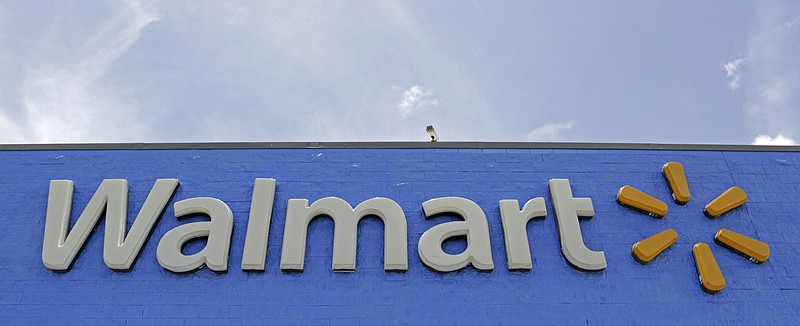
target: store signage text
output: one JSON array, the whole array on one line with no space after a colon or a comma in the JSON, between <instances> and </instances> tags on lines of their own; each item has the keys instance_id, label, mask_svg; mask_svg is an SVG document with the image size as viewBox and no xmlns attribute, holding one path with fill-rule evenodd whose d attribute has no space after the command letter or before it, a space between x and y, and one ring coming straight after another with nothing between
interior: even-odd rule
<instances>
[{"instance_id":1,"label":"store signage text","mask_svg":"<svg viewBox=\"0 0 800 326\"><path fill-rule=\"evenodd\" d=\"M130 228L126 232L128 192L127 179L107 179L102 182L70 230L70 220L74 187L72 180L51 180L50 185L42 253L42 261L47 268L56 271L68 271L91 232L105 212L104 261L109 268L116 270L130 270L142 248L178 186L178 179L157 179ZM384 270L408 270L408 242L406 217L400 206L391 199L379 197L364 201L354 207L338 197L326 197L309 204L307 199L289 199L287 208L280 264L282 271L304 270L307 229L311 220L320 215L329 215L335 223L333 239L332 269L336 271L356 271L357 224L361 218L374 215L382 219L385 227ZM195 214L206 214L210 220L179 225L166 233L159 241L156 254L159 264L167 270L178 273L194 271L205 266L214 271L227 271L234 216L226 203L214 197L195 197L173 203L177 219ZM417 248L420 258L425 265L437 271L450 272L472 265L476 270L494 270L488 223L484 212L473 200L457 197L441 197L425 201L422 206L427 218L442 213L458 214L463 220L436 224L421 235ZM604 252L591 250L585 247L577 216L590 217L594 214L591 198L574 198L568 179L550 179L549 184L563 255L569 264L579 269L590 271L603 270L607 265ZM241 265L241 269L263 271L265 267L268 237L276 186L275 179L257 178L254 185ZM532 269L532 264L525 224L531 219L544 217L546 213L544 197L530 199L521 209L517 200L500 200L499 204L509 269ZM466 236L467 246L463 253L449 255L441 248L444 241L455 236ZM194 255L184 255L181 250L186 242L199 237L207 238L206 246Z\"/></svg>"}]
</instances>

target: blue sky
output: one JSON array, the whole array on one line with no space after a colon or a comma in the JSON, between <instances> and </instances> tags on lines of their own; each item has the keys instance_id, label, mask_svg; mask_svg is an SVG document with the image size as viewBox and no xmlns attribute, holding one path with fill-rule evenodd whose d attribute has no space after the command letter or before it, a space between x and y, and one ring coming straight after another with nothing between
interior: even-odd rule
<instances>
[{"instance_id":1,"label":"blue sky","mask_svg":"<svg viewBox=\"0 0 800 326\"><path fill-rule=\"evenodd\" d=\"M0 143L231 141L337 141L426 140L425 125L433 124L442 140L767 144L795 144L800 135L800 2L794 1L580 1L395 1L38 1L0 0Z\"/></svg>"}]
</instances>

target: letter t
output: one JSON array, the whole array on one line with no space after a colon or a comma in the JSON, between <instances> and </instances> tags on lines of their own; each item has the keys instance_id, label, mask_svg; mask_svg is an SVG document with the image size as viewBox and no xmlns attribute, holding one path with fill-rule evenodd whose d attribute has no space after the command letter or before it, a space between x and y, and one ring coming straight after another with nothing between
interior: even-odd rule
<instances>
[{"instance_id":1,"label":"letter t","mask_svg":"<svg viewBox=\"0 0 800 326\"><path fill-rule=\"evenodd\" d=\"M578 221L578 216L592 217L595 213L590 198L574 198L572 192L568 179L550 179L549 185L557 222L563 255L570 264L579 269L589 271L600 271L607 267L607 263L603 251L592 251L585 246Z\"/></svg>"}]
</instances>

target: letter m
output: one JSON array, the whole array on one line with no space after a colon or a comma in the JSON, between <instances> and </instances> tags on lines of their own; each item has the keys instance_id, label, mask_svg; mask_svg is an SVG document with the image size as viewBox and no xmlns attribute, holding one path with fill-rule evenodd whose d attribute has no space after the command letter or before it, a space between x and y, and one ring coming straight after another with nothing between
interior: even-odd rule
<instances>
[{"instance_id":1,"label":"letter m","mask_svg":"<svg viewBox=\"0 0 800 326\"><path fill-rule=\"evenodd\" d=\"M332 267L334 271L355 271L356 257L357 225L361 218L371 215L381 218L384 223L384 270L407 270L408 266L407 251L407 222L403 211L397 203L387 198L373 198L360 203L354 208L344 200L334 197L328 197L317 200L309 207L307 199L290 199L288 203L280 266L282 270L303 270L305 257L307 231L309 223L316 217L320 215L328 215L335 222L334 233Z\"/></svg>"},{"instance_id":2,"label":"letter m","mask_svg":"<svg viewBox=\"0 0 800 326\"><path fill-rule=\"evenodd\" d=\"M178 185L178 179L158 179L151 190L126 236L128 189L127 179L104 179L70 231L69 227L74 187L72 180L51 180L49 192L42 252L42 261L47 268L56 271L68 271L75 259L102 215L105 213L106 221L104 243L104 261L107 266L116 270L126 270L130 269L147 238Z\"/></svg>"}]
</instances>

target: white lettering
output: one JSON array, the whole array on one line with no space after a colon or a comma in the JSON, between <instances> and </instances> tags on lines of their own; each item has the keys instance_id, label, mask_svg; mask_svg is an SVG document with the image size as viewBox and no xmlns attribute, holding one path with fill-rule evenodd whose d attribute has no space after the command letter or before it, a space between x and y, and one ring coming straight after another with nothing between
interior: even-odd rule
<instances>
[{"instance_id":1,"label":"white lettering","mask_svg":"<svg viewBox=\"0 0 800 326\"><path fill-rule=\"evenodd\" d=\"M446 213L454 213L460 215L465 221L446 222L435 226L423 233L419 241L418 250L421 259L424 264L437 271L446 272L458 270L472 263L476 269L489 271L494 269L487 221L483 211L477 204L470 200L458 197L443 197L429 200L423 203L423 207L426 217L431 217L437 214ZM467 236L467 247L465 251L459 254L453 255L444 252L441 245L447 239L456 236Z\"/></svg>"},{"instance_id":2,"label":"white lettering","mask_svg":"<svg viewBox=\"0 0 800 326\"><path fill-rule=\"evenodd\" d=\"M252 197L247 231L245 239L242 262L241 266L243 270L247 270L264 271L267 252L268 238L276 185L276 180L269 178L257 178L254 187Z\"/></svg>"},{"instance_id":3,"label":"white lettering","mask_svg":"<svg viewBox=\"0 0 800 326\"><path fill-rule=\"evenodd\" d=\"M335 222L332 267L334 271L354 271L356 266L356 257L357 225L361 218L370 215L374 215L382 219L385 225L384 264L384 270L407 270L408 266L407 251L407 223L405 215L400 206L392 200L387 198L372 198L361 203L354 208L344 200L334 197L328 197L317 200L309 207L307 199L290 199L288 203L280 266L281 270L303 270L304 266L307 231L308 226L312 219L320 215L329 215Z\"/></svg>"},{"instance_id":4,"label":"white lettering","mask_svg":"<svg viewBox=\"0 0 800 326\"><path fill-rule=\"evenodd\" d=\"M538 218L544 218L546 215L546 210L544 198L540 197L529 200L520 211L518 200L501 200L499 203L506 248L507 260L509 269L525 269L530 270L532 267L532 262L527 233L526 226L531 219Z\"/></svg>"},{"instance_id":5,"label":"white lettering","mask_svg":"<svg viewBox=\"0 0 800 326\"><path fill-rule=\"evenodd\" d=\"M196 222L178 226L166 233L161 239L157 248L157 258L160 265L167 270L178 273L189 272L201 268L204 264L211 270L219 272L227 270L228 259L233 222L233 216L229 207L219 199L207 197L198 197L180 201L174 204L175 215L178 219L193 214L206 214L211 220L207 222ZM187 256L182 253L182 248L187 241L200 237L207 237L206 246L200 251L192 255Z\"/></svg>"},{"instance_id":6,"label":"white lettering","mask_svg":"<svg viewBox=\"0 0 800 326\"><path fill-rule=\"evenodd\" d=\"M105 179L100 185L79 217L70 233L69 224L74 188L72 180L51 180L50 186L43 244L42 257L43 264L49 269L59 271L68 270L100 217L105 211L106 219L103 260L109 268L120 270L126 270L131 268L152 229L178 185L178 179L158 179L155 183L133 223L127 237L125 233L127 220L128 189L127 180L121 179Z\"/></svg>"},{"instance_id":7,"label":"white lettering","mask_svg":"<svg viewBox=\"0 0 800 326\"><path fill-rule=\"evenodd\" d=\"M607 265L603 251L592 251L585 246L578 221L578 216L588 217L592 217L594 214L591 198L574 198L572 192L568 179L550 179L549 185L557 222L563 255L570 264L582 270L593 271L597 271L605 269Z\"/></svg>"}]
</instances>

